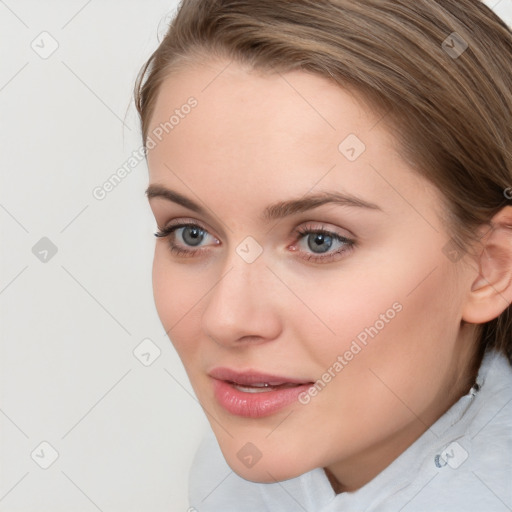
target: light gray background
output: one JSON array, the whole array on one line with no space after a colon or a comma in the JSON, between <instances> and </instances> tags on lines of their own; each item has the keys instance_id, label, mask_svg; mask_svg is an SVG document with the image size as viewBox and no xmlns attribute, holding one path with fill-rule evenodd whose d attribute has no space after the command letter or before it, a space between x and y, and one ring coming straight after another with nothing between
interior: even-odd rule
<instances>
[{"instance_id":1,"label":"light gray background","mask_svg":"<svg viewBox=\"0 0 512 512\"><path fill-rule=\"evenodd\" d=\"M151 288L151 269L155 224L144 194L148 179L145 161L140 162L102 201L93 197L93 190L104 183L141 147L137 115L131 101L132 86L139 68L157 46L178 3L173 0L74 0L70 1L0 0L0 137L1 145L0 206L0 335L0 512L187 511L187 475L195 449L208 425L156 313ZM512 0L488 0L489 4L512 26ZM58 250L53 254L43 236Z\"/></svg>"}]
</instances>

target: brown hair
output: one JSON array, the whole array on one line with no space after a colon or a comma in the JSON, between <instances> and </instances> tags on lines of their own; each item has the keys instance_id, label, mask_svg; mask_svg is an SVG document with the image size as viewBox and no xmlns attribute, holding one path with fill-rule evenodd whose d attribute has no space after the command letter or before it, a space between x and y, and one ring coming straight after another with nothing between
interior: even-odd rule
<instances>
[{"instance_id":1,"label":"brown hair","mask_svg":"<svg viewBox=\"0 0 512 512\"><path fill-rule=\"evenodd\" d=\"M402 157L418 172L432 182L443 193L453 246L462 253L468 249L468 243L476 240L476 228L489 222L512 196L512 31L494 12L477 0L182 0L164 39L139 72L135 86L135 103L141 119L143 142L147 140L149 126L161 84L175 69L211 56L225 57L269 73L299 70L315 73L359 94L382 118L397 139ZM499 317L481 326L479 332L480 350L495 348L505 353L512 365L512 319L509 306Z\"/></svg>"}]
</instances>

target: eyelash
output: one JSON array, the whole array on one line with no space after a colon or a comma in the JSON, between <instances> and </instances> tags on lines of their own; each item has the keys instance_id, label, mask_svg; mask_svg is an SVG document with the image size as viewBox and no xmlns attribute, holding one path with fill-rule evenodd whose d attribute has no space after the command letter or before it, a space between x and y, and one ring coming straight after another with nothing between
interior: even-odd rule
<instances>
[{"instance_id":1,"label":"eyelash","mask_svg":"<svg viewBox=\"0 0 512 512\"><path fill-rule=\"evenodd\" d=\"M353 249L356 244L355 240L340 235L334 232L321 228L312 228L308 225L295 230L294 234L296 239L299 241L307 235L327 235L335 241L345 244L341 248L336 251L323 256L319 254L309 253L307 257L301 256L304 260L323 263L332 262L336 257ZM211 234L206 229L199 224L188 222L184 222L169 225L164 228L157 231L154 235L159 238L170 238L168 245L171 253L177 256L184 257L197 257L198 254L209 250L202 248L190 250L177 245L173 240L175 231L181 228L197 228L207 234Z\"/></svg>"}]
</instances>

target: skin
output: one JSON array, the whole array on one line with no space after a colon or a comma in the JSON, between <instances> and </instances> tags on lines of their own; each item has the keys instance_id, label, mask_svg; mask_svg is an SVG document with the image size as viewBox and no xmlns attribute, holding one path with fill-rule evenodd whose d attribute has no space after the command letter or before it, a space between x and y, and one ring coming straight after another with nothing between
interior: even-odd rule
<instances>
[{"instance_id":1,"label":"skin","mask_svg":"<svg viewBox=\"0 0 512 512\"><path fill-rule=\"evenodd\" d=\"M321 77L299 71L283 74L261 74L234 62L211 59L199 65L188 64L163 82L151 121L150 132L193 95L198 105L148 153L149 183L176 191L207 208L206 216L158 196L149 201L159 229L174 221L195 222L207 231L197 254L190 257L171 254L169 241L193 251L179 229L173 237L156 238L153 272L154 296L158 314L185 367L194 390L209 419L226 460L235 472L250 481L269 482L291 478L318 467L325 467L336 492L356 490L375 477L436 421L472 385L475 325L462 323L479 269L465 257L454 263L442 252L451 235L438 214L442 210L441 193L412 170L398 154L391 131L371 109L353 95ZM376 322L396 302L403 308L307 405L295 403L268 417L253 419L230 415L216 402L208 371L217 366L258 371L313 381L321 378L359 333ZM378 205L378 209L329 204L266 223L260 216L267 205L321 191L339 191ZM357 241L352 248L330 260L312 261L307 257L333 254L342 246L336 242L324 252L315 252L307 245L316 235L295 235L296 228L325 229ZM352 163L337 148L350 133L365 143L367 149ZM255 238L263 252L253 263L246 262L235 249L248 236ZM263 456L252 468L245 467L236 454L248 441L254 444Z\"/></svg>"}]
</instances>

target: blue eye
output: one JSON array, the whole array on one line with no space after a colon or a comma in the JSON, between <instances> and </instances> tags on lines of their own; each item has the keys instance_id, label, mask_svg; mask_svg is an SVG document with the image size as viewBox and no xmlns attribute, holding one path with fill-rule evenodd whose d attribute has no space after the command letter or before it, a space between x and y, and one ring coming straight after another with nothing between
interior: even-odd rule
<instances>
[{"instance_id":1,"label":"blue eye","mask_svg":"<svg viewBox=\"0 0 512 512\"><path fill-rule=\"evenodd\" d=\"M348 251L355 245L355 241L346 237L325 229L313 229L307 226L296 231L296 232L303 240L307 242L307 247L312 253L305 252L303 258L309 261L317 261L322 262L331 261L339 255ZM333 247L336 250L332 251Z\"/></svg>"},{"instance_id":2,"label":"blue eye","mask_svg":"<svg viewBox=\"0 0 512 512\"><path fill-rule=\"evenodd\" d=\"M197 224L191 223L184 223L169 226L156 232L154 236L161 238L169 238L169 246L172 254L183 256L193 256L198 252L202 252L203 249L188 250L187 247L198 247L204 240L207 236L211 236L207 231ZM185 245L177 244L175 239L180 235Z\"/></svg>"},{"instance_id":3,"label":"blue eye","mask_svg":"<svg viewBox=\"0 0 512 512\"><path fill-rule=\"evenodd\" d=\"M307 226L296 230L294 234L296 242L307 242L305 247L297 251L295 247L291 250L298 252L301 258L310 261L325 263L337 259L341 255L351 250L355 245L355 241L339 234L322 228L316 229ZM208 252L208 245L203 243L210 236L213 240L213 246L221 243L211 235L200 225L190 222L188 223L176 223L156 232L155 236L161 238L169 238L168 244L171 253L177 256L188 257L200 257L201 253Z\"/></svg>"}]
</instances>

